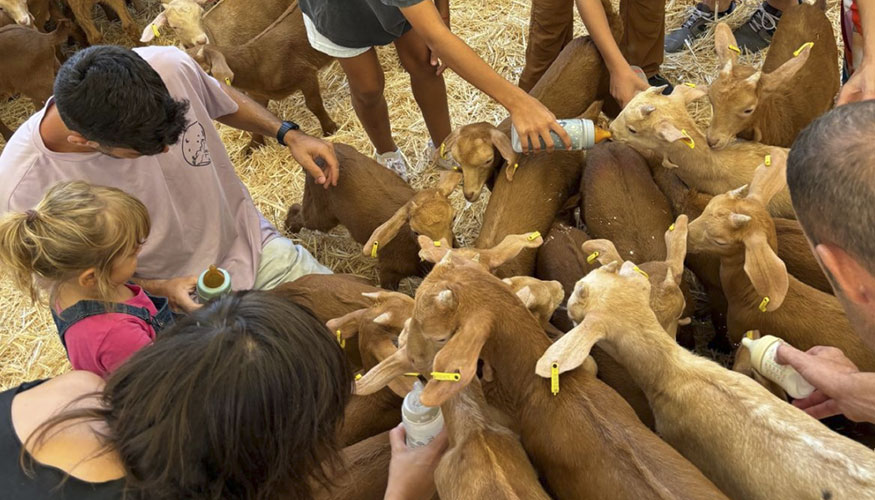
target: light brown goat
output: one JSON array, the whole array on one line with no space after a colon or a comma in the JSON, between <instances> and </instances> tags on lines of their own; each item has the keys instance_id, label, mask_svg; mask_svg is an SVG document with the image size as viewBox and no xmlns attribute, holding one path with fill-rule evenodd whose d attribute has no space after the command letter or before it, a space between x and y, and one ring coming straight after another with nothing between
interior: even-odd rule
<instances>
[{"instance_id":1,"label":"light brown goat","mask_svg":"<svg viewBox=\"0 0 875 500\"><path fill-rule=\"evenodd\" d=\"M419 236L418 241L420 248L419 254L420 258L431 263L437 263L450 251L457 255L462 256L481 265L485 269L491 272L514 258L526 248L537 248L543 243L543 239L538 232L526 234L509 235L493 248L487 249L465 248L452 248L446 239L435 241L425 236Z\"/></svg>"},{"instance_id":2,"label":"light brown goat","mask_svg":"<svg viewBox=\"0 0 875 500\"><path fill-rule=\"evenodd\" d=\"M122 28L134 44L138 44L141 34L140 30L136 22L131 16L127 8L125 0L62 0L71 10L77 24L85 33L88 43L92 45L102 44L103 36L100 30L95 26L93 18L93 10L95 5L99 3L104 7L112 10L117 15L121 22Z\"/></svg>"},{"instance_id":3,"label":"light brown goat","mask_svg":"<svg viewBox=\"0 0 875 500\"><path fill-rule=\"evenodd\" d=\"M814 119L830 109L840 84L838 71L824 71L834 65L838 55L832 24L825 14L827 0L817 0L814 5L804 2L787 9L771 42L767 56L760 70L737 63L738 54L730 49L738 45L728 25L719 22L715 31L715 48L721 69L708 91L713 111L713 117L707 133L708 145L722 149L740 133L744 138L771 145L790 147L798 133ZM813 46L804 47L809 41Z\"/></svg>"},{"instance_id":4,"label":"light brown goat","mask_svg":"<svg viewBox=\"0 0 875 500\"><path fill-rule=\"evenodd\" d=\"M545 328L550 324L550 320L557 308L563 303L565 295L562 285L559 281L546 281L527 276L518 276L501 280L508 285L526 307Z\"/></svg>"},{"instance_id":5,"label":"light brown goat","mask_svg":"<svg viewBox=\"0 0 875 500\"><path fill-rule=\"evenodd\" d=\"M256 36L276 20L293 3L286 0L262 0L255 5L249 0L224 0L215 3L204 13L204 8L211 0L162 0L162 12L143 30L141 42L150 42L155 36L155 31L168 25L185 48L211 43L224 46L244 43Z\"/></svg>"},{"instance_id":6,"label":"light brown goat","mask_svg":"<svg viewBox=\"0 0 875 500\"><path fill-rule=\"evenodd\" d=\"M551 396L549 382L541 380L533 373L540 351L548 349L550 342L535 318L527 311L506 285L475 264L451 253L426 278L417 291L414 315L410 323L406 354L419 371L455 372L460 374L460 382L430 380L422 395L423 403L429 405L443 404L460 391L474 378L480 356L493 370L494 381L484 388L489 403L512 417L519 426L523 446L557 498L564 499L597 498L724 498L721 492L676 452L643 426L623 399L590 374L579 372L563 378L559 393ZM394 375L392 371L374 369L358 382L356 391L378 387L378 375L384 379ZM434 347L443 345L434 357Z\"/></svg>"},{"instance_id":7,"label":"light brown goat","mask_svg":"<svg viewBox=\"0 0 875 500\"><path fill-rule=\"evenodd\" d=\"M373 232L413 198L416 192L396 174L347 145L336 143L335 150L340 166L340 179L337 186L327 189L315 183L311 176L306 177L303 204L294 204L290 208L284 225L289 232L296 233L304 227L325 232L342 223L350 232L354 240L363 245L368 241ZM412 230L405 226L387 245L380 244L377 250L378 270L382 287L395 289L403 277L424 275L431 265L420 262L418 255L419 248ZM444 234L426 235L433 239Z\"/></svg>"},{"instance_id":8,"label":"light brown goat","mask_svg":"<svg viewBox=\"0 0 875 500\"><path fill-rule=\"evenodd\" d=\"M875 353L869 350L852 329L837 298L802 283L787 273L785 265L775 252L777 241L774 223L765 208L770 198L786 186L786 155L773 153L771 166L762 165L758 168L747 196L742 198L740 189L716 196L711 200L702 215L689 225L689 251L719 256L721 281L729 304L728 311L729 336L733 342L738 342L747 330L759 330L784 339L804 351L819 344L838 347L863 371L875 371Z\"/></svg>"},{"instance_id":9,"label":"light brown goat","mask_svg":"<svg viewBox=\"0 0 875 500\"><path fill-rule=\"evenodd\" d=\"M754 381L689 352L675 343L660 326L650 306L650 282L634 270L634 264L627 262L621 267L615 263L594 271L580 281L569 303L569 313L580 324L550 347L537 363L537 374L550 379L557 364L562 375L560 385L579 366L593 345L600 342L621 361L647 395L656 417L657 431L732 498L759 500L782 498L821 500L828 498L875 498L875 454L869 449L835 433L800 410L778 399Z\"/></svg>"},{"instance_id":10,"label":"light brown goat","mask_svg":"<svg viewBox=\"0 0 875 500\"><path fill-rule=\"evenodd\" d=\"M295 2L271 24L258 34L250 39L222 45L215 43L192 48L187 51L209 73L218 79L247 92L258 102L266 106L269 99L282 100L299 90L303 93L305 105L318 119L324 135L330 135L337 131L337 125L328 114L324 107L317 72L331 62L333 58L312 48L308 40L301 10ZM251 147L264 142L262 138L254 135Z\"/></svg>"},{"instance_id":11,"label":"light brown goat","mask_svg":"<svg viewBox=\"0 0 875 500\"><path fill-rule=\"evenodd\" d=\"M0 28L0 65L0 96L11 94L21 94L30 98L37 108L41 108L45 102L52 94L55 74L59 66L55 50L56 46L66 40L71 28L71 22L67 20L60 20L55 31L45 34L20 25L10 25ZM0 133L7 142L14 132L0 121Z\"/></svg>"},{"instance_id":12,"label":"light brown goat","mask_svg":"<svg viewBox=\"0 0 875 500\"><path fill-rule=\"evenodd\" d=\"M771 151L771 147L758 143L737 141L720 150L713 150L708 147L704 136L697 128L686 108L687 103L704 95L703 89L678 85L670 96L661 95L662 88L652 88L637 95L624 109L610 127L614 139L626 143L644 154L651 152L663 158L663 166L674 169L678 176L689 186L702 192L714 195L726 192L751 181L755 169ZM769 205L771 214L779 217L796 218L786 186Z\"/></svg>"},{"instance_id":13,"label":"light brown goat","mask_svg":"<svg viewBox=\"0 0 875 500\"><path fill-rule=\"evenodd\" d=\"M384 432L344 448L340 454L344 465L329 476L330 485L314 485L314 500L372 500L384 497L388 483L389 467L391 459L391 446L389 438L389 432Z\"/></svg>"}]
</instances>

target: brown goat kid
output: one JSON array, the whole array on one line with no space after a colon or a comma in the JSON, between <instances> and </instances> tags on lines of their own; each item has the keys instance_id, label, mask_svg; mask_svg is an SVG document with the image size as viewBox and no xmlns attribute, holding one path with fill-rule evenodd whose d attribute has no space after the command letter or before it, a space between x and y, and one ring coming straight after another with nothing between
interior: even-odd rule
<instances>
[{"instance_id":1,"label":"brown goat kid","mask_svg":"<svg viewBox=\"0 0 875 500\"><path fill-rule=\"evenodd\" d=\"M260 33L275 21L292 3L287 0L262 0L257 3L257 8L253 8L253 3L249 0L224 0L214 3L204 13L204 6L210 4L211 0L162 0L162 12L143 30L141 42L150 42L155 36L155 31L167 26L171 28L182 45L187 48L198 45L213 44L224 46L245 43Z\"/></svg>"},{"instance_id":2,"label":"brown goat kid","mask_svg":"<svg viewBox=\"0 0 875 500\"><path fill-rule=\"evenodd\" d=\"M798 133L813 120L830 109L840 85L838 72L823 70L834 65L838 55L832 24L825 14L827 0L817 0L813 5L805 2L791 7L784 12L761 69L737 64L738 54L729 48L737 43L728 25L719 22L715 31L715 47L721 70L708 89L713 111L713 119L706 135L709 146L723 148L739 134L744 138L771 145L790 147Z\"/></svg>"},{"instance_id":3,"label":"brown goat kid","mask_svg":"<svg viewBox=\"0 0 875 500\"><path fill-rule=\"evenodd\" d=\"M131 16L127 8L125 0L63 0L63 3L67 5L70 9L78 26L83 30L87 38L88 44L93 45L101 44L103 40L103 35L97 28L94 23L93 16L93 10L96 4L100 3L102 7L111 9L117 15L121 22L122 28L126 33L131 41L136 45L141 36L140 30L136 22Z\"/></svg>"},{"instance_id":4,"label":"brown goat kid","mask_svg":"<svg viewBox=\"0 0 875 500\"><path fill-rule=\"evenodd\" d=\"M300 89L303 94L306 107L317 117L324 135L330 135L337 131L337 125L324 108L317 72L331 62L333 58L312 48L308 41L302 13L295 3L259 34L247 41L225 45L210 44L189 49L188 53L208 72L219 80L245 91L265 107L269 99L282 100ZM255 135L250 144L250 148L263 143L263 137Z\"/></svg>"},{"instance_id":5,"label":"brown goat kid","mask_svg":"<svg viewBox=\"0 0 875 500\"><path fill-rule=\"evenodd\" d=\"M564 378L558 394L551 395L549 382L541 380L533 373L540 352L549 348L550 341L536 320L505 284L475 264L450 253L425 279L417 292L414 314L409 326L406 353L413 365L421 372L432 366L435 371L460 373L461 380L457 382L431 380L421 396L426 405L441 405L458 393L474 378L479 356L491 367L494 381L484 388L489 402L518 422L523 446L557 499L608 498L724 498L722 494L688 462L643 426L623 399L590 374L581 372ZM357 385L357 391L373 382L370 372ZM444 344L441 348L434 357L435 346ZM384 377L393 375L387 370Z\"/></svg>"},{"instance_id":6,"label":"brown goat kid","mask_svg":"<svg viewBox=\"0 0 875 500\"><path fill-rule=\"evenodd\" d=\"M778 399L754 381L689 352L675 343L660 326L650 306L650 282L634 270L634 264L627 262L621 267L614 263L594 271L580 281L569 303L570 316L581 323L546 351L537 364L537 374L550 379L553 364L563 373L560 384L579 366L593 345L600 342L620 360L647 395L656 418L657 431L732 498L758 500L782 498L821 500L828 498L875 498L875 456L870 449L835 433L800 410Z\"/></svg>"},{"instance_id":7,"label":"brown goat kid","mask_svg":"<svg viewBox=\"0 0 875 500\"><path fill-rule=\"evenodd\" d=\"M0 28L0 65L0 96L11 94L21 94L30 98L36 108L41 108L52 94L55 74L60 65L56 57L55 47L67 40L72 25L69 20L60 20L55 31L48 33L41 33L33 29L15 24ZM7 142L14 132L0 121L0 134Z\"/></svg>"},{"instance_id":8,"label":"brown goat kid","mask_svg":"<svg viewBox=\"0 0 875 500\"><path fill-rule=\"evenodd\" d=\"M765 208L770 198L786 186L786 156L773 154L771 166L760 165L745 197L741 197L741 189L713 197L700 217L689 224L689 251L719 256L721 281L728 301L728 323L730 339L737 343L747 330L758 330L782 338L799 349L806 350L817 345L838 347L863 371L875 371L875 355L854 332L837 298L802 283L787 273L785 265L775 252L777 241L774 223Z\"/></svg>"},{"instance_id":9,"label":"brown goat kid","mask_svg":"<svg viewBox=\"0 0 875 500\"><path fill-rule=\"evenodd\" d=\"M336 143L335 150L340 166L340 179L337 186L327 190L315 183L311 176L307 176L302 204L294 204L290 208L284 225L289 232L296 233L305 228L326 232L340 224L344 225L358 243L364 245L375 230L414 197L415 191L396 174L347 145ZM419 248L413 232L406 226L386 245L380 245L377 251L378 269L381 285L386 288L395 289L403 278L409 276L423 276L431 266L422 262L418 256ZM433 238L442 235L427 235Z\"/></svg>"},{"instance_id":10,"label":"brown goat kid","mask_svg":"<svg viewBox=\"0 0 875 500\"><path fill-rule=\"evenodd\" d=\"M685 85L678 85L670 96L661 95L662 88L652 88L636 95L612 123L610 128L615 140L628 144L643 154L651 153L663 158L663 166L674 170L687 185L701 192L713 195L721 194L750 182L755 169L771 151L772 147L764 144L742 141L735 142L720 150L713 150L708 147L704 137L687 111L687 103L704 95L702 88L691 88ZM787 187L776 194L769 207L770 213L778 217L796 218Z\"/></svg>"},{"instance_id":11,"label":"brown goat kid","mask_svg":"<svg viewBox=\"0 0 875 500\"><path fill-rule=\"evenodd\" d=\"M346 447L341 452L343 463L343 467L337 470L329 478L331 483L326 490L325 485L315 485L313 499L318 500L372 500L384 497L388 482L389 466L391 459L391 446L389 438L389 432L384 432Z\"/></svg>"}]
</instances>

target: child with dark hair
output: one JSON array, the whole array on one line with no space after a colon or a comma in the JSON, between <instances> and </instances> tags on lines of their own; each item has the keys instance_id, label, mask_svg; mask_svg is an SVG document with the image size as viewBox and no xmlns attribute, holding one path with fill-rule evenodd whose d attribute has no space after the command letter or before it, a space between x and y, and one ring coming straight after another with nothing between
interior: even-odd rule
<instances>
[{"instance_id":1,"label":"child with dark hair","mask_svg":"<svg viewBox=\"0 0 875 500\"><path fill-rule=\"evenodd\" d=\"M7 498L122 499L307 499L340 468L338 429L353 386L352 372L341 349L326 327L305 310L268 292L237 292L214 301L182 320L118 369L105 383L91 373L74 371L44 382L25 384L0 394L0 489ZM446 440L445 434L427 446L409 451L403 444L403 433L397 429L391 435L394 456L390 475L387 498L402 499L431 498L432 474Z\"/></svg>"},{"instance_id":2,"label":"child with dark hair","mask_svg":"<svg viewBox=\"0 0 875 500\"><path fill-rule=\"evenodd\" d=\"M161 329L172 323L173 319L166 297L151 297L140 287L129 283L137 264L137 256L150 231L150 220L145 207L139 200L117 189L91 185L82 181L61 182L51 188L37 206L24 212L9 213L0 220L0 274L9 275L18 288L35 300L46 292L59 335L74 369L87 370L105 377L138 349L150 343Z\"/></svg>"},{"instance_id":3,"label":"child with dark hair","mask_svg":"<svg viewBox=\"0 0 875 500\"><path fill-rule=\"evenodd\" d=\"M135 196L147 207L153 229L140 254L134 279L148 292L168 298L176 309L191 310L199 306L190 297L198 274L213 263L229 271L236 289L270 288L308 273L330 273L304 248L283 237L258 211L248 191L238 177L212 120L262 135L277 136L307 171L326 187L336 183L338 170L332 145L301 133L292 122L284 122L241 93L205 74L189 56L174 47L146 47L132 50L116 46L93 46L73 54L61 67L56 78L53 98L17 130L0 155L0 213L32 209L50 187L61 181L78 180L115 187ZM321 158L326 163L325 172L314 162Z\"/></svg>"}]
</instances>

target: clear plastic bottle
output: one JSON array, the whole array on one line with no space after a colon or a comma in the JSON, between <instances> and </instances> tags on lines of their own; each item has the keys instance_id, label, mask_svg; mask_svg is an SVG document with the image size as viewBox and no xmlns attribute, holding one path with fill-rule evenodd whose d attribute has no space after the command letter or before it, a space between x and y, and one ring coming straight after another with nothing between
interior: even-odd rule
<instances>
[{"instance_id":1,"label":"clear plastic bottle","mask_svg":"<svg viewBox=\"0 0 875 500\"><path fill-rule=\"evenodd\" d=\"M777 349L783 341L779 338L770 335L766 335L759 339L755 340L746 336L742 340L742 345L750 350L752 367L760 374L779 385L794 399L802 399L807 397L816 389L807 382L792 366L778 364L776 360Z\"/></svg>"},{"instance_id":2,"label":"clear plastic bottle","mask_svg":"<svg viewBox=\"0 0 875 500\"><path fill-rule=\"evenodd\" d=\"M402 406L402 420L406 434L406 443L409 448L414 448L426 445L434 439L444 427L443 417L440 407L429 407L422 404L420 397L424 387L421 381L415 381L413 390L405 396Z\"/></svg>"},{"instance_id":3,"label":"clear plastic bottle","mask_svg":"<svg viewBox=\"0 0 875 500\"><path fill-rule=\"evenodd\" d=\"M570 150L575 150L588 149L601 142L611 137L611 133L608 131L596 126L591 120L585 119L562 119L557 121L566 131L570 137L572 144ZM517 152L523 152L523 147L519 136L515 128L511 125L511 136L512 148ZM566 148L560 138L556 133L551 131L550 134L553 139L554 147L558 150L565 150ZM545 148L546 146L542 138L540 141L540 147Z\"/></svg>"},{"instance_id":4,"label":"clear plastic bottle","mask_svg":"<svg viewBox=\"0 0 875 500\"><path fill-rule=\"evenodd\" d=\"M210 265L208 269L202 272L198 279L197 286L197 295L199 303L205 303L212 299L228 293L231 289L231 278L229 272L214 265Z\"/></svg>"}]
</instances>

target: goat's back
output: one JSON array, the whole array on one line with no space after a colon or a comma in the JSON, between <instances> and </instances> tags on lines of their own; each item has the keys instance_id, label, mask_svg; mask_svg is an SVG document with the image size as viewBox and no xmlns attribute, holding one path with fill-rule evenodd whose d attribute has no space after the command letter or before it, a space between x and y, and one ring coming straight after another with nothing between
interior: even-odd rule
<instances>
[{"instance_id":1,"label":"goat's back","mask_svg":"<svg viewBox=\"0 0 875 500\"><path fill-rule=\"evenodd\" d=\"M595 44L589 36L574 38L560 53L553 63L529 93L539 101L559 118L572 118L582 114L593 102L609 95L609 74Z\"/></svg>"},{"instance_id":2,"label":"goat's back","mask_svg":"<svg viewBox=\"0 0 875 500\"><path fill-rule=\"evenodd\" d=\"M249 0L220 0L203 15L203 25L210 38L210 42L217 45L226 45L243 44L260 33L278 18L289 6L298 2L287 0L263 0L254 4Z\"/></svg>"}]
</instances>

